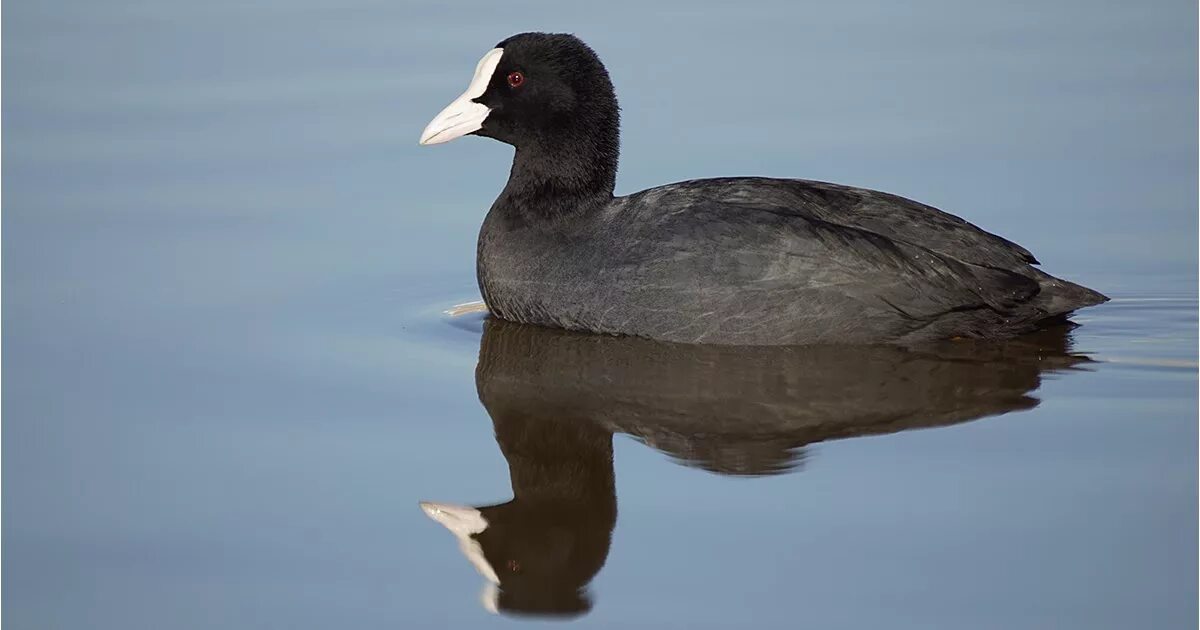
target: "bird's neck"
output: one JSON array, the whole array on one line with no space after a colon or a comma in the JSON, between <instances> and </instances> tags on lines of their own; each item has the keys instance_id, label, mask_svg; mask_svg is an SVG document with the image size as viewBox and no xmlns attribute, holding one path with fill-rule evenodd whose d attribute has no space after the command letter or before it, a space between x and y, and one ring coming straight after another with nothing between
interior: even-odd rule
<instances>
[{"instance_id":1,"label":"bird's neck","mask_svg":"<svg viewBox=\"0 0 1200 630\"><path fill-rule=\"evenodd\" d=\"M574 142L534 143L517 147L508 181L497 202L499 206L525 215L533 214L553 217L575 214L612 200L618 160L616 142L594 137Z\"/></svg>"}]
</instances>

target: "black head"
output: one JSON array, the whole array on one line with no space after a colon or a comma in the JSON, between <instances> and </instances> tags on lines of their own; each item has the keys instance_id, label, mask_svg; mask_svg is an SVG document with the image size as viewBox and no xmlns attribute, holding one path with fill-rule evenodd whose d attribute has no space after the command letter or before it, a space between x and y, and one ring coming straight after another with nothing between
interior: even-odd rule
<instances>
[{"instance_id":1,"label":"black head","mask_svg":"<svg viewBox=\"0 0 1200 630\"><path fill-rule=\"evenodd\" d=\"M496 46L504 52L485 93L475 100L492 110L477 133L515 146L585 141L597 130L616 129L618 125L618 107L609 75L593 50L575 36L563 34L528 33L509 38Z\"/></svg>"},{"instance_id":2,"label":"black head","mask_svg":"<svg viewBox=\"0 0 1200 630\"><path fill-rule=\"evenodd\" d=\"M438 114L422 133L421 144L437 144L470 134L493 138L517 147L517 168L527 168L529 177L568 180L582 188L605 187L611 192L619 150L619 109L609 74L593 50L577 37L567 34L525 33L506 38L480 60L467 91Z\"/></svg>"}]
</instances>

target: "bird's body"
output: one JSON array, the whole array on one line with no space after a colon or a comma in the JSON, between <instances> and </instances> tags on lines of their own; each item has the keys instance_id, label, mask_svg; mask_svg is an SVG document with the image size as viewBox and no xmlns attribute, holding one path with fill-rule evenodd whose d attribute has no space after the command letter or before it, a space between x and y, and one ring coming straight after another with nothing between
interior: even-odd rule
<instances>
[{"instance_id":1,"label":"bird's body","mask_svg":"<svg viewBox=\"0 0 1200 630\"><path fill-rule=\"evenodd\" d=\"M622 197L613 197L617 161L618 109L606 71L589 48L571 36L526 34L502 42L479 66L490 75L469 104L483 113L477 133L515 144L517 151L508 184L488 213L480 233L476 272L484 299L494 316L512 321L598 333L625 334L678 342L759 345L830 343L905 343L954 337L1006 337L1033 330L1076 309L1107 300L1102 294L1042 273L1026 249L933 207L886 193L814 181L758 178L722 178L670 184ZM461 126L462 116L443 113L432 124L446 118L427 138Z\"/></svg>"},{"instance_id":2,"label":"bird's body","mask_svg":"<svg viewBox=\"0 0 1200 630\"><path fill-rule=\"evenodd\" d=\"M481 290L493 314L507 320L593 332L629 334L671 341L755 345L826 343L908 342L952 336L999 337L1025 332L1080 305L1104 300L1099 294L1039 272L1029 251L951 215L894 195L818 182L756 178L732 178L682 182L593 203L547 220L533 210L499 200L486 217L479 240L478 271Z\"/></svg>"}]
</instances>

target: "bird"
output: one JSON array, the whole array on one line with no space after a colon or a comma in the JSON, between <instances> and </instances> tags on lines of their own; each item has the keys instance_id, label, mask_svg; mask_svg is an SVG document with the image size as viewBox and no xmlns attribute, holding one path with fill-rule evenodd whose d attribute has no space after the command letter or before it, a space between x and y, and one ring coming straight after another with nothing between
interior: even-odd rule
<instances>
[{"instance_id":1,"label":"bird","mask_svg":"<svg viewBox=\"0 0 1200 630\"><path fill-rule=\"evenodd\" d=\"M961 218L907 198L863 188L802 179L730 177L683 181L621 196L614 195L619 154L620 109L609 73L594 50L572 34L529 32L505 38L480 59L466 91L435 116L420 135L420 145L441 144L469 134L494 139L515 147L509 179L485 216L478 236L476 270L480 292L491 316L508 321L593 333L642 337L677 343L761 346L827 344L915 344L937 340L1009 338L1062 322L1074 310L1108 301L1102 293L1042 272L1032 252Z\"/></svg>"}]
</instances>

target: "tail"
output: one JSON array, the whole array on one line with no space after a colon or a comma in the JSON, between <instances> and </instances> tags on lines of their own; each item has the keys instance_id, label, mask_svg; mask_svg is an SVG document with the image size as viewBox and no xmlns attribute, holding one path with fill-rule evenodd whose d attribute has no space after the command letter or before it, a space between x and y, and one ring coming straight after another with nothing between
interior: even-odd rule
<instances>
[{"instance_id":1,"label":"tail","mask_svg":"<svg viewBox=\"0 0 1200 630\"><path fill-rule=\"evenodd\" d=\"M1108 297L1094 290L1050 275L1035 269L1033 278L1037 281L1041 289L1035 300L1036 305L1047 313L1048 318L1067 314L1073 311L1109 301Z\"/></svg>"}]
</instances>

